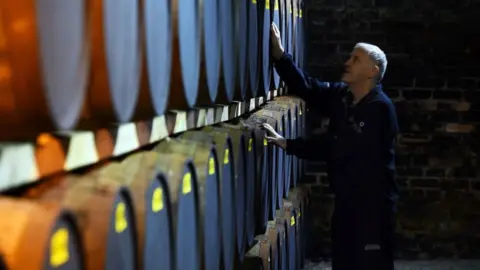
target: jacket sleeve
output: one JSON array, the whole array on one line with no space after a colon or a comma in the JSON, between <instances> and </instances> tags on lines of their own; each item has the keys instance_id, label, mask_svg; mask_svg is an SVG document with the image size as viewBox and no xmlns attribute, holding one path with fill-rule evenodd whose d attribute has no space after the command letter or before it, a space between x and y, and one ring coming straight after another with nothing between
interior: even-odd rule
<instances>
[{"instance_id":1,"label":"jacket sleeve","mask_svg":"<svg viewBox=\"0 0 480 270\"><path fill-rule=\"evenodd\" d=\"M326 161L328 150L328 139L327 134L323 134L307 139L301 137L294 139L287 139L287 147L286 149L287 155L293 155L298 157L298 158L317 161Z\"/></svg>"},{"instance_id":2,"label":"jacket sleeve","mask_svg":"<svg viewBox=\"0 0 480 270\"><path fill-rule=\"evenodd\" d=\"M307 73L298 68L295 64L292 58L288 53L284 53L281 58L274 62L274 66L281 79L286 83L289 88L289 94L294 94L305 100L312 102L315 106L310 106L314 109L325 115L328 115L327 106L328 102L331 98L335 90L338 89L343 88L344 84L342 83L337 83L323 82L310 77Z\"/></svg>"}]
</instances>

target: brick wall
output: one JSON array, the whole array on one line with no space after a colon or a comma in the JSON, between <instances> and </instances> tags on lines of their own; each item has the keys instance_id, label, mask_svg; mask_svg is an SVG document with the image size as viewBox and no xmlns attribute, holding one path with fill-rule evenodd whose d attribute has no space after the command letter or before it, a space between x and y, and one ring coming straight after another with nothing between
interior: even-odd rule
<instances>
[{"instance_id":1,"label":"brick wall","mask_svg":"<svg viewBox=\"0 0 480 270\"><path fill-rule=\"evenodd\" d=\"M478 156L480 145L480 1L476 0L424 0L420 1L378 0L305 0L307 12L307 69L311 75L328 80L338 80L340 67L356 42L362 41L374 43L384 49L389 60L384 86L389 95L395 101L401 130L397 151L397 177L401 192L397 228L397 258L480 257L480 187L479 172L480 164ZM310 163L305 180L312 184L314 193L313 207L316 212L313 227L314 250L311 256L329 256L330 217L332 210L332 199L325 176L323 164ZM310 113L310 125L312 132L321 132L322 120Z\"/></svg>"}]
</instances>

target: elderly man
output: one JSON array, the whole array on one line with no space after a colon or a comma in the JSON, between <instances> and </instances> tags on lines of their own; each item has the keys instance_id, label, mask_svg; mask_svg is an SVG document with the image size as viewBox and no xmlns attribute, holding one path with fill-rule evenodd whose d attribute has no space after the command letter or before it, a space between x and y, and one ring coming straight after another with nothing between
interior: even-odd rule
<instances>
[{"instance_id":1,"label":"elderly man","mask_svg":"<svg viewBox=\"0 0 480 270\"><path fill-rule=\"evenodd\" d=\"M365 43L356 44L345 66L341 82L334 83L324 82L310 77L295 65L291 56L284 52L277 27L272 23L271 33L272 51L275 67L281 78L288 86L290 91L307 101L311 109L321 113L330 119L328 133L320 135L315 135L310 138L285 139L267 124L263 126L268 132L267 140L286 150L288 154L311 160L326 160L330 184L335 195L335 209L332 218L332 262L333 270L393 270L394 215L398 196L398 191L394 176L394 147L398 130L397 119L394 106L382 89L381 82L387 66L387 60L384 52L374 45Z\"/></svg>"}]
</instances>

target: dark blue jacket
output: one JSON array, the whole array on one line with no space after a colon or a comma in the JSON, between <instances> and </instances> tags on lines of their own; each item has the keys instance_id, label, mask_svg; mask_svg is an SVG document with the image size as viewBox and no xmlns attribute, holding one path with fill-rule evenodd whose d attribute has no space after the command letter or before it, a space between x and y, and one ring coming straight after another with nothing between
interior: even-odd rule
<instances>
[{"instance_id":1,"label":"dark blue jacket","mask_svg":"<svg viewBox=\"0 0 480 270\"><path fill-rule=\"evenodd\" d=\"M394 211L398 193L398 189L394 179L395 163L395 144L398 131L397 119L394 105L387 95L383 92L380 83L376 87L355 105L352 105L353 96L345 83L322 82L310 77L296 66L291 56L285 53L275 64L276 69L283 81L288 85L290 93L297 95L309 103L309 108L318 111L330 119L328 132L320 135L313 135L310 139L300 138L287 141L287 154L310 160L321 160L326 161L330 184L335 195L337 203L348 202L356 204L381 205L389 205Z\"/></svg>"}]
</instances>

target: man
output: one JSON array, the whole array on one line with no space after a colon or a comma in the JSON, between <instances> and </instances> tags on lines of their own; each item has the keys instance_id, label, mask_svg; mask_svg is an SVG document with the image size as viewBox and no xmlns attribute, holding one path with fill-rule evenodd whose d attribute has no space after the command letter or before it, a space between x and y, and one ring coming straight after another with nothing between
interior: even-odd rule
<instances>
[{"instance_id":1,"label":"man","mask_svg":"<svg viewBox=\"0 0 480 270\"><path fill-rule=\"evenodd\" d=\"M275 67L281 78L288 86L290 91L307 101L311 110L316 110L330 119L328 133L307 138L284 139L268 124L263 126L268 132L267 140L286 150L288 155L294 155L305 159L326 161L330 184L335 195L335 209L332 218L332 262L333 270L393 270L393 247L395 206L398 196L398 190L394 178L394 147L398 130L397 120L394 105L383 91L380 83L387 67L386 55L376 46L364 43L356 44L345 66L341 82L335 83L323 82L310 77L295 65L290 55L284 52L277 27L272 23L271 33L272 51Z\"/></svg>"}]
</instances>

